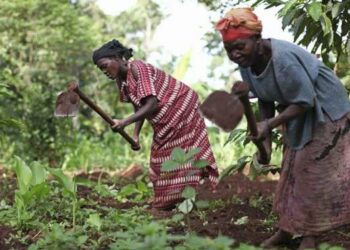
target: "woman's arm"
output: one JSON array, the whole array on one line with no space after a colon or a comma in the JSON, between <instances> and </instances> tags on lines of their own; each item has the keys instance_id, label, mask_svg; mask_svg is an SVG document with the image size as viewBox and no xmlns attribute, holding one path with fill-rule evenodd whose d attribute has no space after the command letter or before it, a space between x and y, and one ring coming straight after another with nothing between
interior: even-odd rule
<instances>
[{"instance_id":1,"label":"woman's arm","mask_svg":"<svg viewBox=\"0 0 350 250\"><path fill-rule=\"evenodd\" d=\"M258 124L259 135L253 139L258 140L262 140L269 137L270 131L274 128L278 127L279 125L283 124L307 111L308 108L295 104L290 104L285 110L275 117L270 118L268 117L263 117L266 119L258 123Z\"/></svg>"},{"instance_id":2,"label":"woman's arm","mask_svg":"<svg viewBox=\"0 0 350 250\"><path fill-rule=\"evenodd\" d=\"M139 135L142 127L144 123L145 118L143 119L142 119L138 121L136 121L135 125L134 132L133 136L134 140L138 142L139 140ZM134 104L134 109L135 113L140 109L135 105Z\"/></svg>"},{"instance_id":3,"label":"woman's arm","mask_svg":"<svg viewBox=\"0 0 350 250\"><path fill-rule=\"evenodd\" d=\"M154 96L150 96L145 98L142 100L142 105L135 113L128 117L122 120L115 120L115 124L111 127L114 128L122 129L125 127L135 122L142 121L157 111L159 107L157 98ZM141 130L141 124L139 124L139 125Z\"/></svg>"},{"instance_id":4,"label":"woman's arm","mask_svg":"<svg viewBox=\"0 0 350 250\"><path fill-rule=\"evenodd\" d=\"M260 115L260 121L263 121L267 119L272 118L275 116L275 104L272 102L265 102L259 99L258 102L259 111ZM267 128L268 129L266 133L265 138L262 142L268 154L269 158L268 162L270 161L272 149L272 142L270 130L271 129ZM258 129L258 136L259 136L261 129L261 125L265 124L263 122L259 122L257 125ZM260 160L260 155L258 155L258 162L262 162L261 158ZM255 140L255 137L251 139Z\"/></svg>"},{"instance_id":5,"label":"woman's arm","mask_svg":"<svg viewBox=\"0 0 350 250\"><path fill-rule=\"evenodd\" d=\"M279 126L279 125L283 124L296 117L306 112L308 108L304 107L300 105L294 104L290 104L285 110L275 117L267 120L267 123L270 129L272 129Z\"/></svg>"}]
</instances>

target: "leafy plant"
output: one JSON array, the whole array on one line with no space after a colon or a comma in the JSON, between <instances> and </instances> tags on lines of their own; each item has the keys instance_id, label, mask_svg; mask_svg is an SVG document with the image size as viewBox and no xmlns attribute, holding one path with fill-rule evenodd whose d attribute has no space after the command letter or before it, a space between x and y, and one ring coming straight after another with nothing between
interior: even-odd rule
<instances>
[{"instance_id":1,"label":"leafy plant","mask_svg":"<svg viewBox=\"0 0 350 250\"><path fill-rule=\"evenodd\" d=\"M166 161L162 163L162 171L172 171L185 164L190 164L195 167L199 169L203 168L208 166L208 161L201 159L195 161L195 156L200 152L200 148L195 148L191 149L186 152L186 151L180 148L174 148L171 154L170 160ZM181 203L177 206L178 210L184 214L186 218L188 227L190 228L190 219L188 215L192 210L195 206L201 208L208 207L209 203L205 201L196 201L197 192L196 189L190 186L186 186L181 194L184 199ZM190 175L194 173L189 173Z\"/></svg>"},{"instance_id":2,"label":"leafy plant","mask_svg":"<svg viewBox=\"0 0 350 250\"><path fill-rule=\"evenodd\" d=\"M36 162L29 166L20 158L16 156L15 158L14 169L16 173L17 181L17 186L18 188L15 192L15 204L17 211L18 225L23 225L23 222L31 219L34 214L34 211L28 212L28 207L32 204L34 200L39 199L44 197L48 194L50 189L46 182L47 172L43 166Z\"/></svg>"},{"instance_id":3,"label":"leafy plant","mask_svg":"<svg viewBox=\"0 0 350 250\"><path fill-rule=\"evenodd\" d=\"M182 165L190 163L193 166L197 168L203 168L207 166L208 164L206 161L201 159L197 160L194 159L195 155L199 153L200 152L200 148L196 148L190 149L186 151L178 147L175 147L172 152L169 160L163 162L161 170L164 171L168 172L172 171L176 169Z\"/></svg>"},{"instance_id":4,"label":"leafy plant","mask_svg":"<svg viewBox=\"0 0 350 250\"><path fill-rule=\"evenodd\" d=\"M235 241L224 236L219 235L217 238L213 239L200 237L195 235L189 235L186 239L183 245L183 246L176 247L175 250L185 250L189 249L194 250L229 250L233 248L231 247L234 242Z\"/></svg>"},{"instance_id":5,"label":"leafy plant","mask_svg":"<svg viewBox=\"0 0 350 250\"><path fill-rule=\"evenodd\" d=\"M121 189L116 195L118 201L124 202L128 200L130 201L131 200L137 202L142 201L150 197L151 195L151 190L144 181L140 180L135 183L136 184L132 183L128 184L121 188Z\"/></svg>"},{"instance_id":6,"label":"leafy plant","mask_svg":"<svg viewBox=\"0 0 350 250\"><path fill-rule=\"evenodd\" d=\"M0 133L2 133L4 129L9 127L16 128L21 130L25 130L25 127L23 123L18 120L10 118L0 117ZM0 83L0 96L5 97L13 97L13 93L9 91L8 87L9 87L8 85Z\"/></svg>"},{"instance_id":7,"label":"leafy plant","mask_svg":"<svg viewBox=\"0 0 350 250\"><path fill-rule=\"evenodd\" d=\"M125 232L118 232L117 237L118 235L118 241L110 245L110 249L113 250L129 249L142 250L150 249L159 250L165 249L166 250L170 250L171 248L168 243L170 238L166 233L163 226L156 222L152 222L148 224L140 225L135 228L135 234L131 235Z\"/></svg>"},{"instance_id":8,"label":"leafy plant","mask_svg":"<svg viewBox=\"0 0 350 250\"><path fill-rule=\"evenodd\" d=\"M277 215L272 212L270 212L267 218L265 218L262 222L264 226L266 226L269 231L273 231L276 224L278 220Z\"/></svg>"},{"instance_id":9,"label":"leafy plant","mask_svg":"<svg viewBox=\"0 0 350 250\"><path fill-rule=\"evenodd\" d=\"M251 156L244 156L239 159L238 160L236 164L231 165L223 170L219 177L219 181L220 181L224 178L232 174L237 172L241 172L244 168L251 160Z\"/></svg>"},{"instance_id":10,"label":"leafy plant","mask_svg":"<svg viewBox=\"0 0 350 250\"><path fill-rule=\"evenodd\" d=\"M242 172L246 165L250 166L248 177L251 179L255 179L259 176L268 174L270 172L274 173L279 171L281 167L274 165L266 165L260 164L257 160L257 152L252 156L243 156L238 159L236 163L229 166L223 170L219 178L220 181L225 177L231 174L238 172ZM251 141L247 138L247 130L243 129L235 129L230 133L229 137L225 143L225 145L233 142L237 144L241 144L244 146ZM276 150L281 148L282 144L281 134L273 129L271 137L274 147Z\"/></svg>"},{"instance_id":11,"label":"leafy plant","mask_svg":"<svg viewBox=\"0 0 350 250\"><path fill-rule=\"evenodd\" d=\"M61 225L55 223L50 226L46 228L44 233L44 237L39 239L36 243L32 244L27 250L39 250L50 249L54 250L67 249L77 249L81 246L87 241L88 237L84 235L82 231L65 231Z\"/></svg>"},{"instance_id":12,"label":"leafy plant","mask_svg":"<svg viewBox=\"0 0 350 250\"><path fill-rule=\"evenodd\" d=\"M233 174L237 172L242 172L245 167L245 166L249 165L249 171L248 176L251 180L255 180L258 177L262 175L266 175L271 172L274 173L278 172L280 169L280 167L275 165L268 165L260 164L257 159L257 154L256 154L251 157L252 156L244 156L239 159L236 164L234 164L224 169L222 173L220 175L219 180L221 180L227 176Z\"/></svg>"},{"instance_id":13,"label":"leafy plant","mask_svg":"<svg viewBox=\"0 0 350 250\"><path fill-rule=\"evenodd\" d=\"M65 175L61 169L52 168L48 168L49 172L57 179L60 184L64 189L65 193L72 199L72 225L74 230L76 223L76 214L78 201L77 198L77 186L76 182L72 179Z\"/></svg>"},{"instance_id":14,"label":"leafy plant","mask_svg":"<svg viewBox=\"0 0 350 250\"><path fill-rule=\"evenodd\" d=\"M260 164L257 159L257 154L256 154L252 157L252 161L250 163L250 168L248 176L251 180L253 180L257 178L259 176L268 174L270 172L275 173L279 171L280 170L280 166L272 165L268 165Z\"/></svg>"},{"instance_id":15,"label":"leafy plant","mask_svg":"<svg viewBox=\"0 0 350 250\"><path fill-rule=\"evenodd\" d=\"M94 227L99 231L101 230L102 222L99 214L97 213L92 213L94 214L90 214L88 219L87 222L89 224Z\"/></svg>"}]
</instances>

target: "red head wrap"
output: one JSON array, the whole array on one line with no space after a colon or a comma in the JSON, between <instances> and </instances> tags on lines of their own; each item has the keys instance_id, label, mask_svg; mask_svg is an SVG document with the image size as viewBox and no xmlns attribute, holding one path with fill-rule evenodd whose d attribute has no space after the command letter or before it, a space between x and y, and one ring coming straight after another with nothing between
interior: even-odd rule
<instances>
[{"instance_id":1,"label":"red head wrap","mask_svg":"<svg viewBox=\"0 0 350 250\"><path fill-rule=\"evenodd\" d=\"M251 8L235 8L237 9L232 9L228 12L225 15L216 25L216 29L221 33L224 42L231 41L238 39L242 39L250 37L254 35L261 34L262 26L261 22L253 12Z\"/></svg>"}]
</instances>

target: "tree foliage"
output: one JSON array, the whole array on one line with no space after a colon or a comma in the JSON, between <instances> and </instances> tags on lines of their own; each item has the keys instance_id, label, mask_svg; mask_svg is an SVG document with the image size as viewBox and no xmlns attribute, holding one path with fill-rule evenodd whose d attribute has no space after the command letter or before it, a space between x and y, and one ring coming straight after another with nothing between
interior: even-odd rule
<instances>
[{"instance_id":1,"label":"tree foliage","mask_svg":"<svg viewBox=\"0 0 350 250\"><path fill-rule=\"evenodd\" d=\"M37 0L26 1L14 0L12 1L0 1L0 28L1 32L0 41L0 82L8 86L8 90L12 95L1 99L1 114L7 119L11 117L23 121L29 133L19 133L15 131L8 131L7 135L12 137L12 141L17 141L23 152L32 153L33 158L45 155L50 155L56 143L60 143L59 138L60 125L53 117L53 111L56 95L67 83L72 77L83 78L88 75L91 49L94 45L92 21L82 14L82 9L64 0L47 1Z\"/></svg>"},{"instance_id":2,"label":"tree foliage","mask_svg":"<svg viewBox=\"0 0 350 250\"><path fill-rule=\"evenodd\" d=\"M98 116L94 115L92 111L82 104L79 119L62 121L53 117L54 106L57 94L65 89L69 81L78 80L83 91L113 116L117 108L120 117L131 109L119 104L115 86L100 71L96 69L91 60L92 51L103 43L113 38L119 39L127 45L131 43L136 51L141 51L145 41L151 37L162 16L157 5L150 0L140 0L134 9L115 17L107 16L98 8L92 0L82 1L54 0L50 1L38 0L23 1L19 0L2 0L0 4L0 83L2 92L7 91L0 98L1 129L7 137L6 143L0 147L6 149L11 142L17 142L14 152L24 158L37 159L47 158L53 163L58 161L60 156L69 141L76 137L72 130L79 127L81 131L86 131L88 135L101 135L109 129ZM13 127L15 120L23 123L26 130L21 132ZM138 56L145 56L150 50L146 50Z\"/></svg>"},{"instance_id":3,"label":"tree foliage","mask_svg":"<svg viewBox=\"0 0 350 250\"><path fill-rule=\"evenodd\" d=\"M164 16L161 11L159 5L151 0L138 0L134 6L114 17L108 17L105 19L102 31L105 36L109 37L112 35L120 39L122 43L132 47L136 52L136 57L140 59L146 59L148 55L156 49L153 45L152 42L155 31L157 27L160 23Z\"/></svg>"}]
</instances>

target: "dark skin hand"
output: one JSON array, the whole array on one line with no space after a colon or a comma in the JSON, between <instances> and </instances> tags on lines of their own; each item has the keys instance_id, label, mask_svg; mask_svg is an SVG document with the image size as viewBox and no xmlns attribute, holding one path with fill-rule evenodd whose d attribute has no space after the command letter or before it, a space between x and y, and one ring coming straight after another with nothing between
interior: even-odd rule
<instances>
[{"instance_id":1,"label":"dark skin hand","mask_svg":"<svg viewBox=\"0 0 350 250\"><path fill-rule=\"evenodd\" d=\"M285 110L275 117L268 118L269 116L265 117L265 119L257 123L258 135L254 137L250 135L250 139L254 141L262 141L265 148L268 154L271 155L272 149L271 130L283 124L284 124L290 120L295 118L300 115L304 113L307 109L299 105L294 104L290 104ZM258 155L258 162L263 162L259 154ZM259 106L260 108L260 104L259 102Z\"/></svg>"},{"instance_id":2,"label":"dark skin hand","mask_svg":"<svg viewBox=\"0 0 350 250\"><path fill-rule=\"evenodd\" d=\"M257 123L258 135L255 137L249 137L254 141L262 141L268 153L271 154L272 150L271 130L289 121L306 112L307 108L305 108L299 105L294 104L290 104L285 110L275 117L272 116L270 119L268 116L260 122ZM260 155L258 155L258 161L261 162ZM259 106L260 108L260 104L259 102Z\"/></svg>"},{"instance_id":3,"label":"dark skin hand","mask_svg":"<svg viewBox=\"0 0 350 250\"><path fill-rule=\"evenodd\" d=\"M259 133L257 137L253 138L256 140L264 140L269 134L272 129L277 127L282 124L284 124L289 121L306 112L307 108L301 106L296 104L291 104L281 113L275 117L262 121L257 124Z\"/></svg>"},{"instance_id":4,"label":"dark skin hand","mask_svg":"<svg viewBox=\"0 0 350 250\"><path fill-rule=\"evenodd\" d=\"M113 129L123 129L127 126L133 123L135 123L133 138L138 145L139 143L139 135L143 124L145 119L153 115L159 109L158 105L158 101L156 97L154 96L148 96L142 100L142 106L138 108L135 108L135 113L130 116L126 118L121 120L115 119L113 119L114 123L111 127ZM136 150L139 148L134 148L132 149Z\"/></svg>"},{"instance_id":5,"label":"dark skin hand","mask_svg":"<svg viewBox=\"0 0 350 250\"><path fill-rule=\"evenodd\" d=\"M114 119L115 123L112 127L113 128L122 129L127 126L135 122L141 121L143 122L145 118L147 118L151 116L157 111L158 111L158 101L156 97L154 96L150 96L143 99L142 105L135 113L128 117L122 120L115 120ZM139 126L141 125L140 123Z\"/></svg>"},{"instance_id":6,"label":"dark skin hand","mask_svg":"<svg viewBox=\"0 0 350 250\"><path fill-rule=\"evenodd\" d=\"M135 113L128 117L122 120L113 119L114 123L111 127L113 129L123 129L127 126L133 123L135 123L133 138L135 142L139 145L139 135L145 119L153 115L159 109L158 105L158 101L156 97L154 96L149 96L141 100L143 106L139 107L134 106L135 110ZM138 147L134 148L132 147L133 150L137 150L140 148Z\"/></svg>"}]
</instances>

